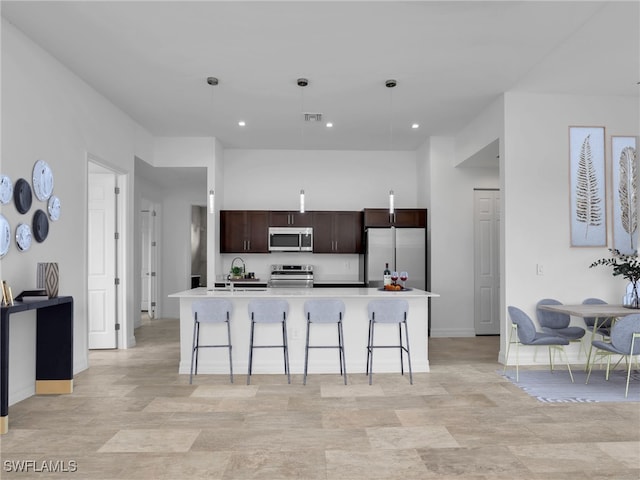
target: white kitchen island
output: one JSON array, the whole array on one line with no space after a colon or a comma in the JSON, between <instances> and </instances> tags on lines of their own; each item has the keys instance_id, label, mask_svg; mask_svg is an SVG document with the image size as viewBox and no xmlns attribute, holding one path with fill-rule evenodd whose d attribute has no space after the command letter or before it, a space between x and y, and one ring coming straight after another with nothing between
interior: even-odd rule
<instances>
[{"instance_id":1,"label":"white kitchen island","mask_svg":"<svg viewBox=\"0 0 640 480\"><path fill-rule=\"evenodd\" d=\"M289 301L289 314L287 321L290 369L292 374L303 374L306 327L303 305L306 300L321 298L339 298L345 302L346 308L343 322L346 365L348 375L366 372L366 350L368 330L368 302L374 299L387 298L402 298L409 302L408 323L412 366L413 372L428 372L428 299L439 295L417 289L399 292L382 291L375 288L314 288L218 289L197 288L168 295L180 300L180 355L179 374L189 374L193 334L192 301L209 298L225 298L232 301L231 331L234 374L245 375L247 371L249 352L250 320L248 314L248 301L257 298L279 298ZM198 374L228 374L228 352L225 348L200 349L198 364ZM254 350L253 374L284 374L282 348ZM310 349L308 374L321 373L339 373L338 349ZM398 349L377 349L374 354L374 373L391 372L400 372L400 357ZM310 345L337 345L337 327L332 324L325 325L313 324L311 330ZM256 326L255 345L280 344L282 340L280 324L261 324ZM226 338L226 328L222 325L205 325L201 327L200 344L223 343ZM398 344L398 325L377 324L375 335L375 344Z\"/></svg>"}]
</instances>

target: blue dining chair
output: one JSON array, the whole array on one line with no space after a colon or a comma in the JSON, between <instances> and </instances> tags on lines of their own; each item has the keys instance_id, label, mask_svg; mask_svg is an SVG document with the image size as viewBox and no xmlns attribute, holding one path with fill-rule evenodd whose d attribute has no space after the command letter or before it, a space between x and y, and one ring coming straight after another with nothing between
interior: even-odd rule
<instances>
[{"instance_id":1,"label":"blue dining chair","mask_svg":"<svg viewBox=\"0 0 640 480\"><path fill-rule=\"evenodd\" d=\"M508 342L503 373L505 372L508 362L511 344L515 342L516 348L516 381L519 381L519 345L536 346L547 346L549 350L549 357L550 369L553 373L553 365L552 350L558 350L565 358L572 383L574 382L572 373L564 347L570 343L567 338L548 333L536 331L535 325L531 319L525 312L518 308L513 306L509 306L508 311L512 324ZM517 338L514 342L514 330Z\"/></svg>"},{"instance_id":2,"label":"blue dining chair","mask_svg":"<svg viewBox=\"0 0 640 480\"><path fill-rule=\"evenodd\" d=\"M593 347L596 348L596 355L607 355L607 367L605 377L608 381L610 371L611 355L620 355L621 357L614 367L614 369L624 358L627 363L627 373L625 395L625 399L628 395L628 391L633 357L640 355L640 314L631 314L619 320L613 324L611 331L610 342L600 341L592 341ZM589 367L586 383L588 383L591 374L593 363Z\"/></svg>"}]
</instances>

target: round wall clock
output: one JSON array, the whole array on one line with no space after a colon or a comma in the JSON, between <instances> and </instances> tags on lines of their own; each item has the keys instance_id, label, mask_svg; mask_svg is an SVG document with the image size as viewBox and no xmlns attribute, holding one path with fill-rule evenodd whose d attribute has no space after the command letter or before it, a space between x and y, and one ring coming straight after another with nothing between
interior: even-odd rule
<instances>
[{"instance_id":1,"label":"round wall clock","mask_svg":"<svg viewBox=\"0 0 640 480\"><path fill-rule=\"evenodd\" d=\"M61 205L60 201L58 197L53 195L49 198L48 205L48 210L49 216L52 221L57 221L60 216Z\"/></svg>"},{"instance_id":2,"label":"round wall clock","mask_svg":"<svg viewBox=\"0 0 640 480\"><path fill-rule=\"evenodd\" d=\"M14 202L19 213L23 214L27 212L30 208L32 203L32 195L31 188L28 182L25 179L21 178L16 181L14 188Z\"/></svg>"},{"instance_id":3,"label":"round wall clock","mask_svg":"<svg viewBox=\"0 0 640 480\"><path fill-rule=\"evenodd\" d=\"M33 236L38 243L41 243L47 238L49 230L49 222L47 216L43 210L38 209L34 214L33 218L32 225Z\"/></svg>"},{"instance_id":4,"label":"round wall clock","mask_svg":"<svg viewBox=\"0 0 640 480\"><path fill-rule=\"evenodd\" d=\"M13 195L13 184L11 180L8 176L4 175L0 175L0 203L5 204L9 203Z\"/></svg>"},{"instance_id":5,"label":"round wall clock","mask_svg":"<svg viewBox=\"0 0 640 480\"><path fill-rule=\"evenodd\" d=\"M32 235L30 225L22 223L17 226L16 231L16 242L18 247L20 251L25 251L29 249L32 243Z\"/></svg>"},{"instance_id":6,"label":"round wall clock","mask_svg":"<svg viewBox=\"0 0 640 480\"><path fill-rule=\"evenodd\" d=\"M41 201L47 201L53 192L54 183L53 174L49 164L43 160L38 160L35 164L33 170L33 175L32 180L34 192L37 199Z\"/></svg>"},{"instance_id":7,"label":"round wall clock","mask_svg":"<svg viewBox=\"0 0 640 480\"><path fill-rule=\"evenodd\" d=\"M0 258L5 256L8 252L11 241L11 229L8 221L4 215L0 214Z\"/></svg>"}]
</instances>

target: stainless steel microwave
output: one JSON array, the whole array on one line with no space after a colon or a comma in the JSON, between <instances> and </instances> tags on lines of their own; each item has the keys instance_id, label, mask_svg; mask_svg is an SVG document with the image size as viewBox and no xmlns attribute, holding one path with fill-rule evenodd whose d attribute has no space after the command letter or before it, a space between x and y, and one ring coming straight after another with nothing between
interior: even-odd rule
<instances>
[{"instance_id":1,"label":"stainless steel microwave","mask_svg":"<svg viewBox=\"0 0 640 480\"><path fill-rule=\"evenodd\" d=\"M269 250L274 251L309 252L313 251L313 227L269 227Z\"/></svg>"}]
</instances>

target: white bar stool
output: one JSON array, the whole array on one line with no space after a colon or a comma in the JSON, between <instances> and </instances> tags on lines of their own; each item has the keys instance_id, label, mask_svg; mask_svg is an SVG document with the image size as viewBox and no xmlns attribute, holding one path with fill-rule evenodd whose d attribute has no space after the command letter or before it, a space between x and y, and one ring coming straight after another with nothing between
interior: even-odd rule
<instances>
[{"instance_id":1,"label":"white bar stool","mask_svg":"<svg viewBox=\"0 0 640 480\"><path fill-rule=\"evenodd\" d=\"M346 366L344 353L343 332L342 320L345 312L345 305L343 301L338 299L319 299L317 300L309 300L304 303L304 310L307 321L305 352L305 359L303 383L306 386L306 381L308 369L308 356L310 348L337 348L339 355L340 373L344 378L344 384L347 384ZM338 345L309 345L310 333L310 328L312 323L321 324L337 324L338 334Z\"/></svg>"},{"instance_id":2,"label":"white bar stool","mask_svg":"<svg viewBox=\"0 0 640 480\"><path fill-rule=\"evenodd\" d=\"M400 351L401 372L404 376L403 353L406 352L408 360L410 383L413 384L409 343L409 337L407 325L408 302L406 300L394 299L387 299L383 300L373 300L368 303L369 323L369 330L367 348L367 373L369 376L369 385L372 385L373 363L373 350L376 348L398 348ZM374 345L374 328L377 323L394 324L398 324L399 332L399 345ZM405 332L406 346L403 344L402 333L402 327L403 323Z\"/></svg>"},{"instance_id":3,"label":"white bar stool","mask_svg":"<svg viewBox=\"0 0 640 480\"><path fill-rule=\"evenodd\" d=\"M282 348L284 356L284 367L289 385L291 382L290 376L286 322L289 309L289 305L286 300L276 299L258 299L249 301L248 308L249 314L251 321L247 385L249 385L252 372L253 352L254 348ZM278 345L254 345L254 332L256 323L281 323L282 327L282 344Z\"/></svg>"},{"instance_id":4,"label":"white bar stool","mask_svg":"<svg viewBox=\"0 0 640 480\"><path fill-rule=\"evenodd\" d=\"M230 318L232 310L232 304L229 300L223 299L208 299L204 300L197 300L192 303L192 311L194 323L190 376L190 383L191 385L194 372L194 362L195 364L195 374L197 375L199 348L228 348L229 355L230 377L231 384L233 382L232 349L230 330ZM207 323L211 324L220 323L227 323L227 344L220 344L200 345L199 340L201 323Z\"/></svg>"}]
</instances>

